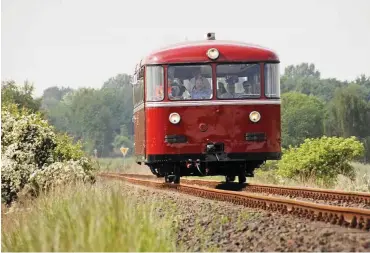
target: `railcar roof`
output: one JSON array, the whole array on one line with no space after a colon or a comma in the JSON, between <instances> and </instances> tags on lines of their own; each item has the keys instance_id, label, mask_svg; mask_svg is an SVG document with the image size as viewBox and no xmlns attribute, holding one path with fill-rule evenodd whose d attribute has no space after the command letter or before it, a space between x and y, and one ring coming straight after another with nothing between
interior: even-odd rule
<instances>
[{"instance_id":1,"label":"railcar roof","mask_svg":"<svg viewBox=\"0 0 370 253\"><path fill-rule=\"evenodd\" d=\"M202 40L200 41L188 41L171 45L152 52L147 57L143 59L142 64L164 64L179 63L216 62L251 61L249 62L258 61L279 61L278 55L270 49L257 45L243 42L223 40ZM208 49L213 47L219 49L220 55L218 59L214 61L211 60L207 57L206 53Z\"/></svg>"}]
</instances>

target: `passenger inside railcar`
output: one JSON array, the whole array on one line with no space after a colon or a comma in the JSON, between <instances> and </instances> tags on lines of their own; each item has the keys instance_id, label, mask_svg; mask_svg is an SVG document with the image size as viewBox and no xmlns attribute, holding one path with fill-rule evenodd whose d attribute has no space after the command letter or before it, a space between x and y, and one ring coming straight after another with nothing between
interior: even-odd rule
<instances>
[{"instance_id":1,"label":"passenger inside railcar","mask_svg":"<svg viewBox=\"0 0 370 253\"><path fill-rule=\"evenodd\" d=\"M218 80L224 80L227 84L227 92L223 93L219 89L216 96L221 99L243 99L256 98L260 97L260 68L259 64L222 64L217 66L216 72Z\"/></svg>"},{"instance_id":2,"label":"passenger inside railcar","mask_svg":"<svg viewBox=\"0 0 370 253\"><path fill-rule=\"evenodd\" d=\"M210 85L207 85L207 82L204 81L205 78L197 76L195 80L195 85L193 89L192 88L191 97L193 99L210 99L212 96L212 89Z\"/></svg>"},{"instance_id":3,"label":"passenger inside railcar","mask_svg":"<svg viewBox=\"0 0 370 253\"><path fill-rule=\"evenodd\" d=\"M236 95L235 90L236 83L238 82L238 77L236 76L228 76L230 77L226 77L227 88L227 92L225 93L218 93L218 97L221 98L225 99L230 98L235 98Z\"/></svg>"},{"instance_id":4,"label":"passenger inside railcar","mask_svg":"<svg viewBox=\"0 0 370 253\"><path fill-rule=\"evenodd\" d=\"M247 95L251 95L253 94L252 87L252 83L249 81L245 81L243 82L244 94Z\"/></svg>"},{"instance_id":5,"label":"passenger inside railcar","mask_svg":"<svg viewBox=\"0 0 370 253\"><path fill-rule=\"evenodd\" d=\"M196 79L202 77L201 70L201 69L202 68L198 67L194 69L193 68L192 75L194 77L190 79L189 84L188 90L191 91L192 91L195 86L196 82ZM207 87L211 87L211 83L209 82L207 78L203 78L202 81L205 82L205 86Z\"/></svg>"},{"instance_id":6,"label":"passenger inside railcar","mask_svg":"<svg viewBox=\"0 0 370 253\"><path fill-rule=\"evenodd\" d=\"M223 82L218 82L218 86L217 95L218 93L221 97L221 95L227 93L227 91Z\"/></svg>"},{"instance_id":7,"label":"passenger inside railcar","mask_svg":"<svg viewBox=\"0 0 370 253\"><path fill-rule=\"evenodd\" d=\"M241 97L250 96L248 97L259 96L260 94L260 83L248 78L248 80L243 82L242 84L243 88L243 93L240 94Z\"/></svg>"},{"instance_id":8,"label":"passenger inside railcar","mask_svg":"<svg viewBox=\"0 0 370 253\"><path fill-rule=\"evenodd\" d=\"M169 99L171 100L206 99L212 99L212 69L210 65L203 65L199 66L189 65L182 65L180 66L169 66L168 71L168 81ZM179 80L176 85L174 80Z\"/></svg>"},{"instance_id":9,"label":"passenger inside railcar","mask_svg":"<svg viewBox=\"0 0 370 253\"><path fill-rule=\"evenodd\" d=\"M183 84L180 79L176 78L175 79L169 78L168 81L169 86L168 84L169 89L168 90L169 94L168 94L171 100L177 100L188 99L190 98L190 94L187 90L185 86Z\"/></svg>"}]
</instances>

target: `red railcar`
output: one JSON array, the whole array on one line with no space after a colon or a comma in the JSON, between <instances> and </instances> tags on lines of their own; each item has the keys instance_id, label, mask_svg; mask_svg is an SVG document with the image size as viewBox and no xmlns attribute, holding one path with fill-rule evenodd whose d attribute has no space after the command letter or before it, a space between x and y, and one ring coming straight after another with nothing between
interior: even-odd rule
<instances>
[{"instance_id":1,"label":"red railcar","mask_svg":"<svg viewBox=\"0 0 370 253\"><path fill-rule=\"evenodd\" d=\"M226 175L226 181L234 181L237 175L240 183L244 183L247 177L253 177L253 171L267 160L280 160L281 154L280 92L279 58L273 51L254 45L239 42L215 40L213 33L208 33L205 41L188 42L171 46L152 53L139 63L133 76L133 92L134 108L133 117L135 137L135 148L136 162L140 164L144 163L150 168L151 172L159 177L165 177L167 182L179 183L181 176Z\"/></svg>"}]
</instances>

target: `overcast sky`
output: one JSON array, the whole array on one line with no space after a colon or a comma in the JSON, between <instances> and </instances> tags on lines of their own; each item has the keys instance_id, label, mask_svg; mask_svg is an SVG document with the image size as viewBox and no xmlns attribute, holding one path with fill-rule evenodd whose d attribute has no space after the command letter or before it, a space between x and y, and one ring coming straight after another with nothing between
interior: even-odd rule
<instances>
[{"instance_id":1,"label":"overcast sky","mask_svg":"<svg viewBox=\"0 0 370 253\"><path fill-rule=\"evenodd\" d=\"M285 66L305 62L314 63L321 72L323 77L333 77L343 80L352 80L362 73L370 76L370 0L331 0L277 0L273 1L242 0L238 1L204 0L163 1L157 0L144 1L110 0L1 0L1 74L2 80L13 79L20 83L27 79L35 83L37 96L46 88L54 85L76 87L86 86L99 87L109 78L119 73L131 73L136 63L149 52L158 48L187 39L192 40L203 39L206 32L216 32L216 39L235 40L258 44L275 50L281 59L281 73Z\"/></svg>"}]
</instances>

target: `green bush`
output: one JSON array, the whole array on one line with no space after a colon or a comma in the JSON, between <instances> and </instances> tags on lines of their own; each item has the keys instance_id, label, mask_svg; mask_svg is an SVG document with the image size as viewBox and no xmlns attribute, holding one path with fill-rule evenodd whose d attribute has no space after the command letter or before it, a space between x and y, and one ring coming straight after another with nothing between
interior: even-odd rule
<instances>
[{"instance_id":1,"label":"green bush","mask_svg":"<svg viewBox=\"0 0 370 253\"><path fill-rule=\"evenodd\" d=\"M71 160L77 160L83 157L84 153L82 149L82 145L80 141L74 144L73 142L73 138L69 136L66 134L57 134L56 137L56 141L57 145L54 150L54 160L57 161L61 162Z\"/></svg>"},{"instance_id":2,"label":"green bush","mask_svg":"<svg viewBox=\"0 0 370 253\"><path fill-rule=\"evenodd\" d=\"M364 151L363 144L354 137L349 138L335 137L327 137L326 136L316 139L307 139L298 148L290 147L284 154L282 158L278 163L278 168L277 173L284 178L293 178L302 181L313 180L320 185L331 185L336 182L337 176L341 174L350 178L354 178L355 174L354 169L349 162L354 159L363 155Z\"/></svg>"},{"instance_id":3,"label":"green bush","mask_svg":"<svg viewBox=\"0 0 370 253\"><path fill-rule=\"evenodd\" d=\"M1 143L2 163L1 167L2 195L2 202L8 204L17 199L19 193L23 190L37 194L39 190L46 189L53 184L58 184L75 179L93 180L93 168L90 161L84 157L79 145L75 145L70 138L64 135L57 135L52 127L42 117L40 113L32 113L26 109L18 110L16 106L10 104L2 107L1 117ZM84 174L83 178L79 175Z\"/></svg>"}]
</instances>

